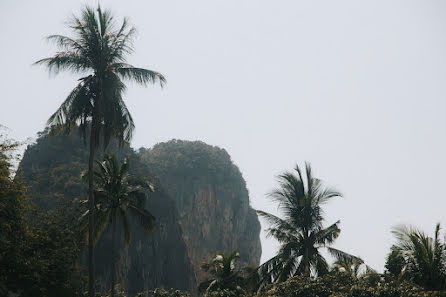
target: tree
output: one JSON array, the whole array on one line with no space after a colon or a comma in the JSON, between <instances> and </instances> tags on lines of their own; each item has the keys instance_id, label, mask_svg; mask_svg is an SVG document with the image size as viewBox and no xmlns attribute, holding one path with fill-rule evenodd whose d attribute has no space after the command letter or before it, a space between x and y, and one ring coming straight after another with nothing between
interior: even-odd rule
<instances>
[{"instance_id":1,"label":"tree","mask_svg":"<svg viewBox=\"0 0 446 297\"><path fill-rule=\"evenodd\" d=\"M17 176L13 178L13 164L17 157L16 150L20 144L16 142L6 139L0 133L0 296L12 296L16 295L49 297L56 296L75 296L75 289L72 281L75 273L74 264L79 254L79 238L73 230L74 216L72 212L67 212L67 208L35 213L26 194L27 189Z\"/></svg>"},{"instance_id":2,"label":"tree","mask_svg":"<svg viewBox=\"0 0 446 297\"><path fill-rule=\"evenodd\" d=\"M279 204L279 210L284 215L283 219L277 216L258 210L258 214L266 220L271 226L267 230L267 236L271 236L277 239L281 245L280 249L277 255L263 264L259 268L260 278L260 286L273 282L281 282L298 275L310 276L312 272L316 275L326 274L329 270L326 260L320 253L321 248L326 248L331 255L338 259L354 259L359 262L363 260L331 247L335 240L340 234L339 221L325 228L322 224L324 220L322 206L333 198L342 196L339 192L324 186L321 181L313 176L311 166L306 162L305 177L297 164L294 173L286 172L278 176L279 187L268 195L271 199Z\"/></svg>"},{"instance_id":3,"label":"tree","mask_svg":"<svg viewBox=\"0 0 446 297\"><path fill-rule=\"evenodd\" d=\"M153 186L146 182L135 179L129 174L129 157L125 158L122 164L119 163L115 155L111 155L105 154L102 162L97 162L97 169L94 174L96 187L95 191L96 209L96 214L97 218L95 228L96 234L95 238L99 240L100 235L110 224L112 229L112 244L111 248L112 254L111 285L111 296L115 297L115 278L116 274L115 269L116 261L115 257L116 241L116 225L119 220L124 235L126 247L130 244L131 238L131 230L128 217L128 214L132 215L147 233L155 230L155 218L149 211L144 208L144 201L147 196L146 191L153 191ZM87 218L89 210L87 210L82 217ZM84 223L82 227L84 230L88 224Z\"/></svg>"},{"instance_id":4,"label":"tree","mask_svg":"<svg viewBox=\"0 0 446 297\"><path fill-rule=\"evenodd\" d=\"M123 93L126 87L124 81L129 80L145 85L158 82L162 85L165 81L164 76L157 72L132 66L126 62L126 55L133 51L132 42L136 29L130 27L126 18L118 28L115 27L115 19L109 11L104 11L98 6L97 11L87 6L83 9L80 17L73 17L70 27L76 35L72 38L60 35L51 35L47 39L55 42L61 50L53 56L38 61L34 64L43 64L56 73L63 70L67 70L77 73L83 74L78 83L58 109L48 120L47 125L57 132L64 130L68 133L75 127L79 125L85 142L89 130L89 150L88 179L89 215L89 293L90 297L94 297L94 215L93 172L95 153L101 139L105 150L111 138L116 137L121 143L130 141L134 127L134 122L123 100Z\"/></svg>"},{"instance_id":5,"label":"tree","mask_svg":"<svg viewBox=\"0 0 446 297\"><path fill-rule=\"evenodd\" d=\"M376 274L377 272L373 269L367 265L359 258L342 257L341 259L336 260L333 264L332 271L342 273L346 273L350 275L354 278L359 278L365 275Z\"/></svg>"},{"instance_id":6,"label":"tree","mask_svg":"<svg viewBox=\"0 0 446 297\"><path fill-rule=\"evenodd\" d=\"M440 241L440 224L436 224L435 233L433 238L421 231L411 226L400 226L393 228L392 233L397 237L397 243L394 248L403 258L405 263L403 270L413 282L427 289L436 290L440 290L446 288L446 269L445 265L446 255L446 248L445 243Z\"/></svg>"},{"instance_id":7,"label":"tree","mask_svg":"<svg viewBox=\"0 0 446 297\"><path fill-rule=\"evenodd\" d=\"M209 273L212 277L200 283L198 288L199 292L207 295L213 291L224 290L228 290L239 293L244 293L243 286L245 279L242 271L238 269L237 262L240 257L239 252L234 252L230 254L224 253L218 253L209 263L204 263L201 267L203 270Z\"/></svg>"},{"instance_id":8,"label":"tree","mask_svg":"<svg viewBox=\"0 0 446 297\"><path fill-rule=\"evenodd\" d=\"M395 278L399 278L403 274L403 270L405 266L405 260L401 252L398 248L398 247L394 245L391 249L391 252L388 254L385 265L386 273L390 274L391 276Z\"/></svg>"}]
</instances>

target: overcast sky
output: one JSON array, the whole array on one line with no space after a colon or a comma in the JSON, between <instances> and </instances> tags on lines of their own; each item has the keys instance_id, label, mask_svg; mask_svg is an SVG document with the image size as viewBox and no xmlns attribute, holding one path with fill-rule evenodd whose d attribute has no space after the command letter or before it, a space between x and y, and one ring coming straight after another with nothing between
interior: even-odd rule
<instances>
[{"instance_id":1,"label":"overcast sky","mask_svg":"<svg viewBox=\"0 0 446 297\"><path fill-rule=\"evenodd\" d=\"M226 149L246 179L252 207L275 213L276 208L264 195L276 186L275 175L305 161L311 162L316 176L340 190L345 197L331 202L326 208L328 225L341 218L342 233L334 246L362 257L370 266L382 272L386 255L393 241L390 231L393 226L403 223L416 225L432 234L437 221L446 224L446 202L444 188L446 177L446 1L377 1L295 1L228 0L212 1L110 1L99 2L119 17L128 16L138 30L134 53L129 60L135 65L159 71L167 77L168 83L162 91L158 86L144 88L131 84L126 95L126 101L136 123L136 131L132 144L136 149L172 139L200 140ZM78 12L84 1L41 1L1 0L0 5L0 26L2 40L0 48L0 84L1 90L0 123L10 128L10 136L18 140L34 137L76 83L78 76L69 74L51 77L44 68L30 66L34 61L52 55L57 49L43 40L49 34L70 34L65 23L71 14ZM262 235L262 262L274 255L277 245Z\"/></svg>"}]
</instances>

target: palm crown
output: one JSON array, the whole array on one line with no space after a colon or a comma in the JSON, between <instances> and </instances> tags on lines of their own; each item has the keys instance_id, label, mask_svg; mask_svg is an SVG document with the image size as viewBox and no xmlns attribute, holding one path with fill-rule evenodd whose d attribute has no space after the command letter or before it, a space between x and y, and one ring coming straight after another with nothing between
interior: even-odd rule
<instances>
[{"instance_id":1,"label":"palm crown","mask_svg":"<svg viewBox=\"0 0 446 297\"><path fill-rule=\"evenodd\" d=\"M129 222L129 215L135 218L141 227L147 232L151 232L155 230L156 226L154 217L144 206L147 193L153 191L153 186L148 182L141 180L134 179L129 173L129 157L125 158L121 165L115 155L111 155L105 154L102 162L96 161L97 165L97 169L94 173L96 186L95 191L96 211L95 235L96 242L102 233L110 224L118 221L121 223L126 245L128 246L131 240L131 230ZM90 210L87 210L81 218L86 218ZM84 224L81 226L85 229L88 221L84 220Z\"/></svg>"},{"instance_id":2,"label":"palm crown","mask_svg":"<svg viewBox=\"0 0 446 297\"><path fill-rule=\"evenodd\" d=\"M200 284L198 288L200 292L205 293L209 293L216 290L221 289L219 290L227 289L232 290L236 292L244 292L242 288L245 280L245 276L242 271L238 269L237 262L240 258L239 252L233 252L229 254L227 253L220 253L216 254L214 258L208 263L204 263L201 267L204 271L208 272L212 277L204 281Z\"/></svg>"},{"instance_id":3,"label":"palm crown","mask_svg":"<svg viewBox=\"0 0 446 297\"><path fill-rule=\"evenodd\" d=\"M438 290L446 288L446 271L445 267L446 259L446 244L440 240L440 224L436 224L435 233L433 238L429 236L425 233L411 226L400 226L393 228L392 233L397 237L397 244L392 248L395 252L402 256L404 262L403 273L410 278L416 283L430 289Z\"/></svg>"},{"instance_id":4,"label":"palm crown","mask_svg":"<svg viewBox=\"0 0 446 297\"><path fill-rule=\"evenodd\" d=\"M277 239L281 245L280 249L277 255L260 266L261 286L273 282L280 282L297 275L323 274L329 272L329 267L325 259L320 253L320 248L326 248L330 254L338 259L347 258L363 261L358 258L331 247L335 240L340 235L339 221L325 228L323 226L324 219L322 206L334 197L341 197L340 193L330 188L323 186L321 180L313 177L310 165L306 164L305 177L299 166L295 166L295 173L286 172L278 176L279 187L270 193L269 197L274 201L278 202L279 211L283 214L283 218L261 211L256 211L271 225L267 230L267 236L271 236Z\"/></svg>"},{"instance_id":5,"label":"palm crown","mask_svg":"<svg viewBox=\"0 0 446 297\"><path fill-rule=\"evenodd\" d=\"M129 157L125 158L121 165L115 155L111 155L105 154L102 162L97 162L97 169L94 173L96 183L95 196L96 203L95 212L96 216L95 227L95 239L97 241L104 230L111 225L112 231L112 243L111 247L112 253L111 286L112 297L115 296L115 249L116 225L119 220L124 236L126 247L130 244L132 232L128 218L129 214L135 218L138 224L147 232L151 232L156 229L155 218L144 206L145 199L148 191L153 191L153 187L150 183L140 180L134 179L129 173ZM88 224L87 218L89 214L88 209L82 217L83 221L81 228L85 230Z\"/></svg>"},{"instance_id":6,"label":"palm crown","mask_svg":"<svg viewBox=\"0 0 446 297\"><path fill-rule=\"evenodd\" d=\"M165 79L163 75L157 72L132 66L126 62L126 55L133 51L132 42L135 32L135 28L129 26L127 19L123 21L121 26L117 29L113 16L107 11L102 11L99 6L96 13L91 7L86 7L83 11L81 17L73 17L70 28L76 33L73 38L60 35L51 35L47 39L55 42L60 49L54 56L40 60L35 63L47 65L50 71L57 73L62 70L67 70L86 75L79 79L79 83L71 92L59 108L48 120L48 125L54 127L63 127L69 130L77 125L80 126L85 135L87 124L93 119L102 133L96 133L96 137L102 134L105 147L111 136L115 136L122 141L130 141L134 127L133 120L123 100L122 95L126 87L123 81L131 80L144 85L157 82L163 85Z\"/></svg>"}]
</instances>

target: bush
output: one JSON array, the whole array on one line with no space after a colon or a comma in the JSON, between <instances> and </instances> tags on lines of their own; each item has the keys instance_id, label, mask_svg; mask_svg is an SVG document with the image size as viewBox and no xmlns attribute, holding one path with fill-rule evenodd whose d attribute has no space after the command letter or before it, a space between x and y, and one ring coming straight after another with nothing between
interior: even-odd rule
<instances>
[{"instance_id":1,"label":"bush","mask_svg":"<svg viewBox=\"0 0 446 297\"><path fill-rule=\"evenodd\" d=\"M142 292L137 294L135 297L190 297L189 293L178 290L174 290L174 289L167 290L156 288L157 289Z\"/></svg>"},{"instance_id":2,"label":"bush","mask_svg":"<svg viewBox=\"0 0 446 297\"><path fill-rule=\"evenodd\" d=\"M420 287L408 282L403 282L387 281L375 274L372 279L367 276L357 279L345 274L340 274L331 274L314 279L306 277L296 277L279 284L270 285L258 296L265 297L344 297L435 297L446 297L446 292L431 292L425 291Z\"/></svg>"}]
</instances>

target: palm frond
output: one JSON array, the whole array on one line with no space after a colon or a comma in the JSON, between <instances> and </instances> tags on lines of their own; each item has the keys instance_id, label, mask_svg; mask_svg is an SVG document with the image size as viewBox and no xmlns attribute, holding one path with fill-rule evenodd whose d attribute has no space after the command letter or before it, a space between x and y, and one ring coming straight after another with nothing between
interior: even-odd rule
<instances>
[{"instance_id":1,"label":"palm frond","mask_svg":"<svg viewBox=\"0 0 446 297\"><path fill-rule=\"evenodd\" d=\"M342 251L331 247L327 247L327 249L330 255L334 257L337 261L343 261L347 262L349 261L353 262L362 263L364 262L361 258L357 257Z\"/></svg>"},{"instance_id":2,"label":"palm frond","mask_svg":"<svg viewBox=\"0 0 446 297\"><path fill-rule=\"evenodd\" d=\"M131 80L136 82L145 86L150 83L153 84L159 82L162 88L166 81L165 77L161 74L157 72L141 68L137 68L129 65L129 67L121 67L116 69L116 71L123 79L127 80Z\"/></svg>"},{"instance_id":3,"label":"palm frond","mask_svg":"<svg viewBox=\"0 0 446 297\"><path fill-rule=\"evenodd\" d=\"M69 70L76 73L83 73L89 70L91 70L92 66L86 58L78 53L70 51L63 51L65 52L60 52L56 54L52 57L42 59L35 62L34 65L46 65L51 73L55 73L56 74L63 70Z\"/></svg>"},{"instance_id":4,"label":"palm frond","mask_svg":"<svg viewBox=\"0 0 446 297\"><path fill-rule=\"evenodd\" d=\"M148 211L145 209L139 207L135 204L133 203L129 203L128 207L136 219L137 219L139 224L143 227L144 231L149 233L155 231L157 227L156 226L156 220L154 216Z\"/></svg>"},{"instance_id":5,"label":"palm frond","mask_svg":"<svg viewBox=\"0 0 446 297\"><path fill-rule=\"evenodd\" d=\"M337 222L326 228L316 232L310 236L314 238L314 242L321 245L325 246L326 245L331 245L338 237L341 231L338 225L339 225L340 221L337 221Z\"/></svg>"}]
</instances>

